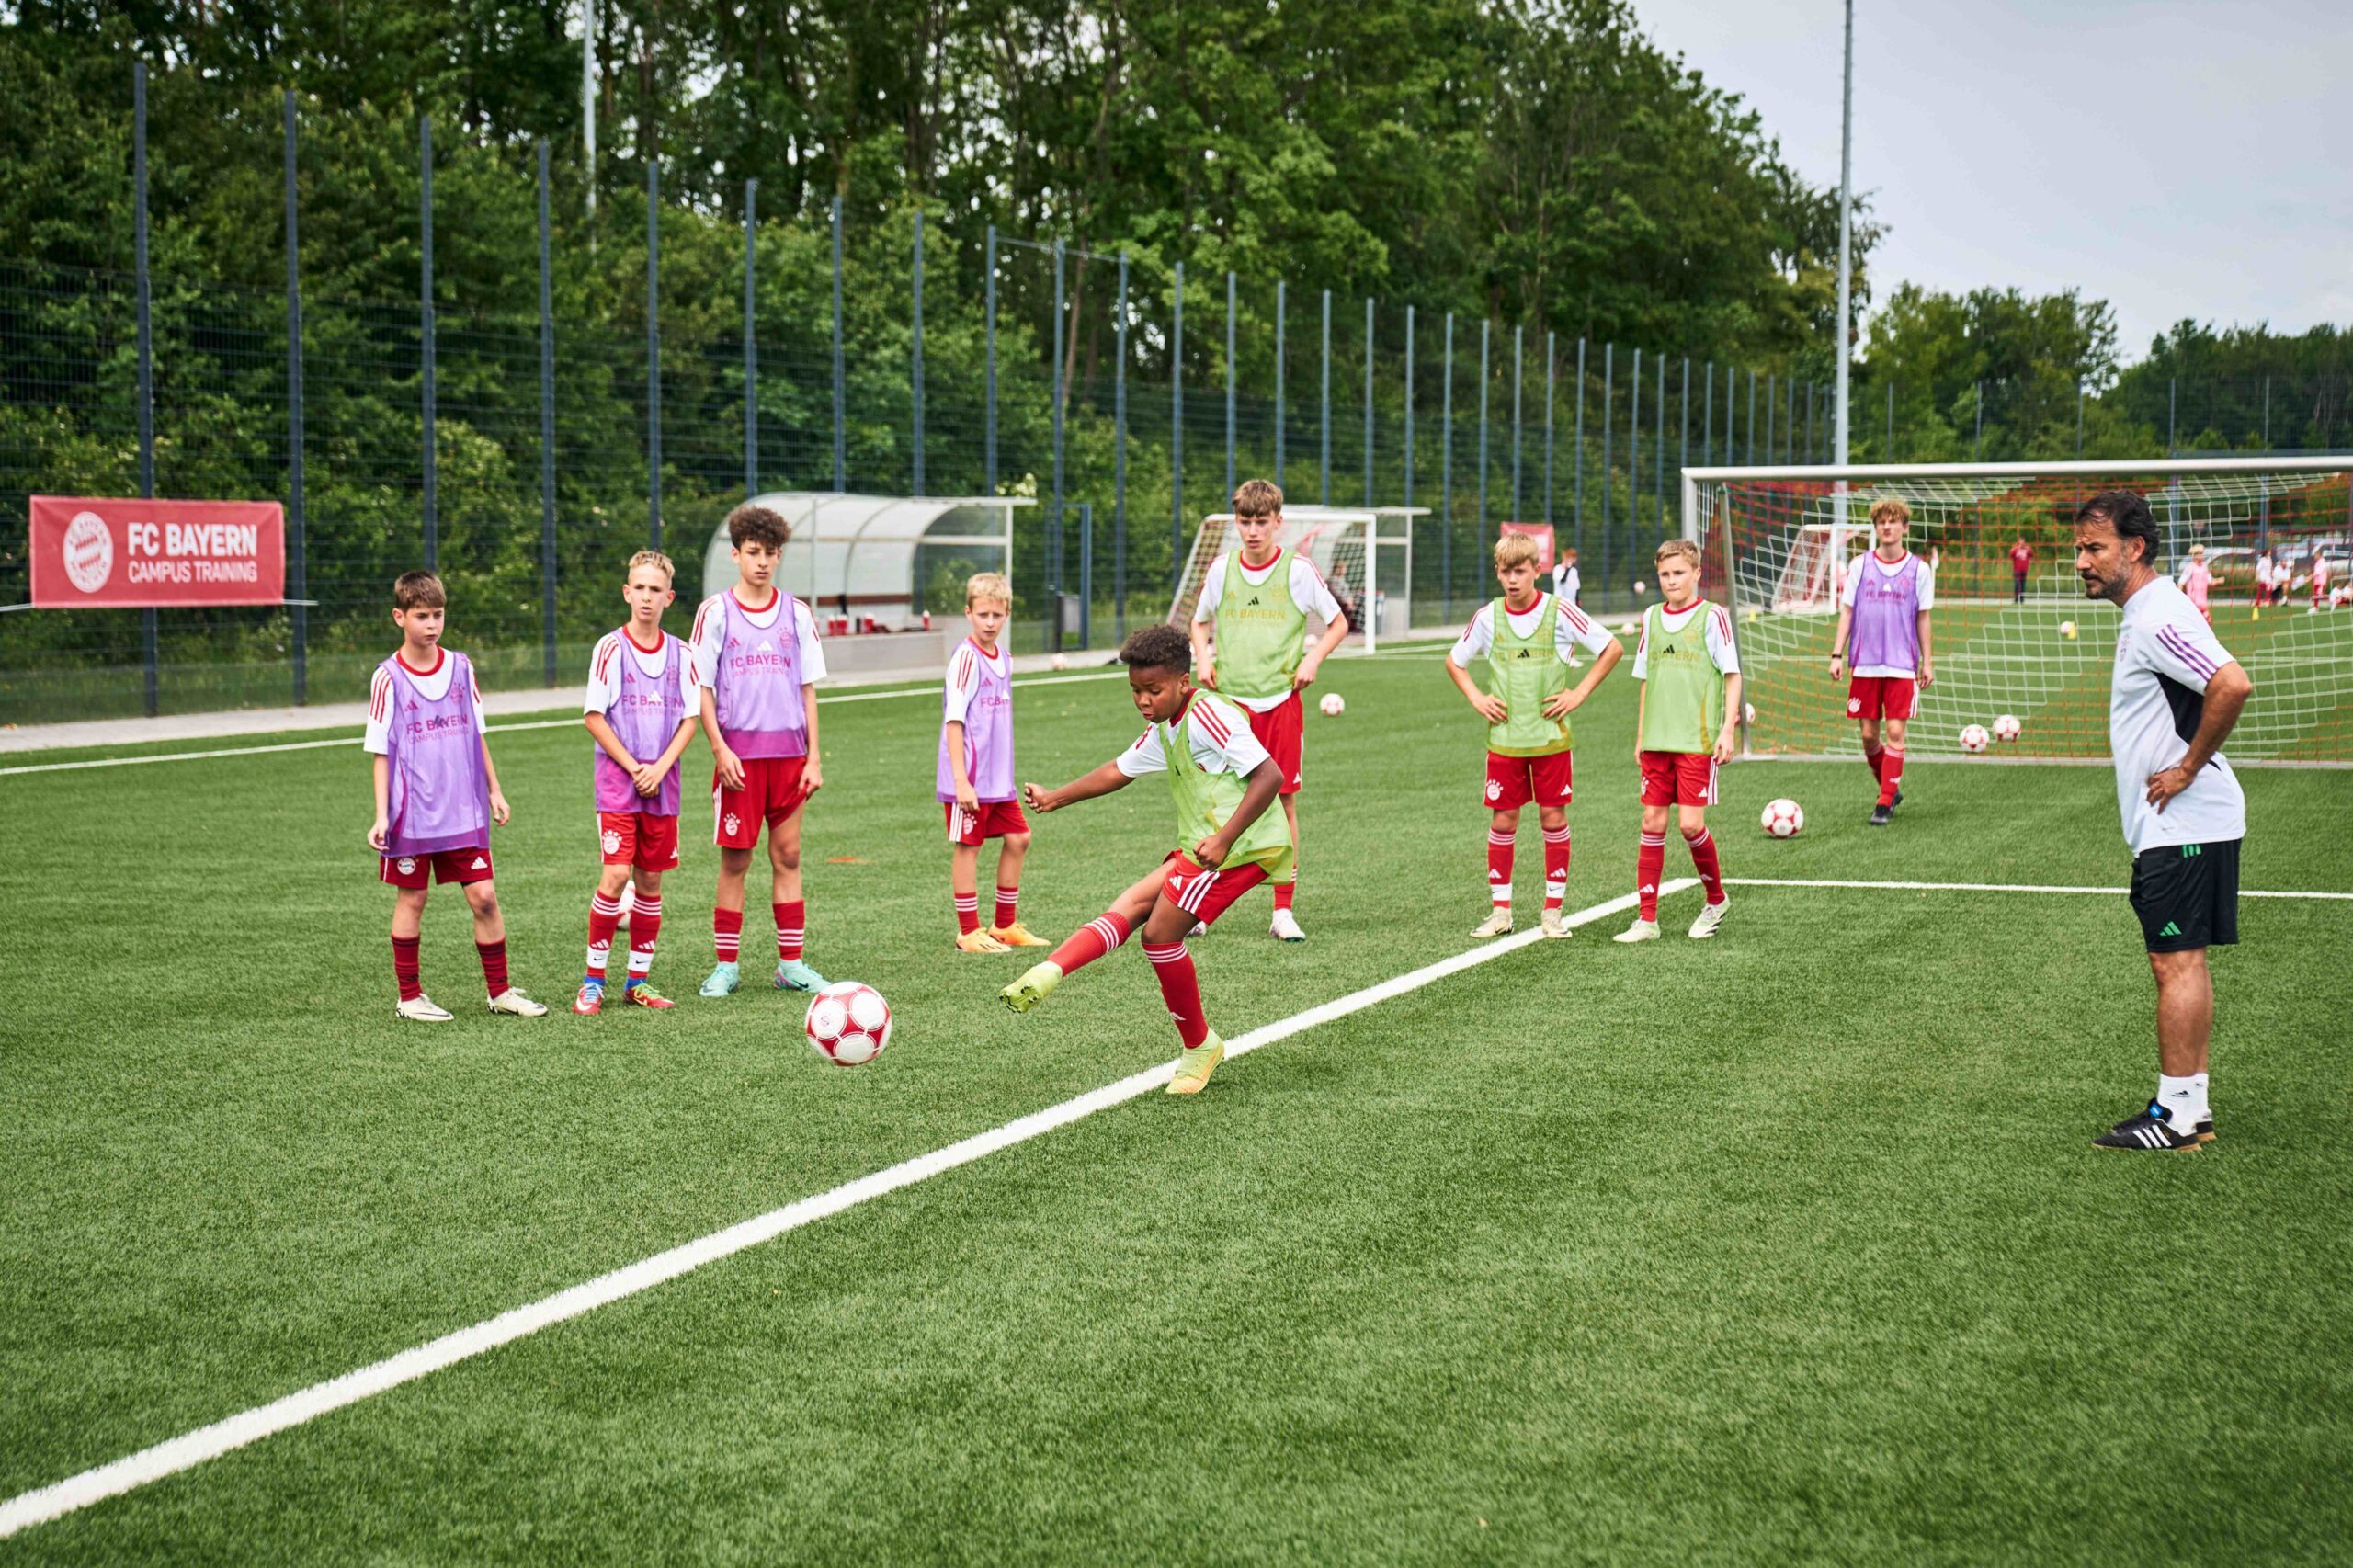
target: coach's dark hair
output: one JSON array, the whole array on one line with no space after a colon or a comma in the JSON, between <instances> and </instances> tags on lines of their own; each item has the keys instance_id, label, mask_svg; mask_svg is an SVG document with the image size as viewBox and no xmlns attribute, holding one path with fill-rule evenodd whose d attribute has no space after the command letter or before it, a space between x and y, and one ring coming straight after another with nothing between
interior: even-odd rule
<instances>
[{"instance_id":1,"label":"coach's dark hair","mask_svg":"<svg viewBox=\"0 0 2353 1568\"><path fill-rule=\"evenodd\" d=\"M2155 567L2158 551L2158 534L2153 513L2144 495L2135 491L2119 489L2100 492L2080 505L2076 509L2074 521L2078 525L2105 519L2121 539L2140 539L2144 546L2141 564Z\"/></svg>"},{"instance_id":2,"label":"coach's dark hair","mask_svg":"<svg viewBox=\"0 0 2353 1568\"><path fill-rule=\"evenodd\" d=\"M725 522L732 546L739 548L748 541L762 543L779 551L791 535L790 525L782 516L772 509L747 503L737 506L728 514Z\"/></svg>"},{"instance_id":3,"label":"coach's dark hair","mask_svg":"<svg viewBox=\"0 0 2353 1568\"><path fill-rule=\"evenodd\" d=\"M1130 635L1118 653L1121 664L1136 668L1164 668L1189 674L1192 665L1192 653L1187 631L1173 624L1158 623L1141 628Z\"/></svg>"}]
</instances>

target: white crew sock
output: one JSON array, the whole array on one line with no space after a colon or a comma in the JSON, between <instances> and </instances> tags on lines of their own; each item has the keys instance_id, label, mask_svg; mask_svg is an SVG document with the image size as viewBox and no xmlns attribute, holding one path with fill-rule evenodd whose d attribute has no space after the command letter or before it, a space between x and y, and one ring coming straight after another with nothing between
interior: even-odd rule
<instances>
[{"instance_id":1,"label":"white crew sock","mask_svg":"<svg viewBox=\"0 0 2353 1568\"><path fill-rule=\"evenodd\" d=\"M2194 1131L2196 1123L2208 1115L2205 1087L2199 1075L2171 1076L2161 1074L2156 1098L2176 1131L2186 1132Z\"/></svg>"}]
</instances>

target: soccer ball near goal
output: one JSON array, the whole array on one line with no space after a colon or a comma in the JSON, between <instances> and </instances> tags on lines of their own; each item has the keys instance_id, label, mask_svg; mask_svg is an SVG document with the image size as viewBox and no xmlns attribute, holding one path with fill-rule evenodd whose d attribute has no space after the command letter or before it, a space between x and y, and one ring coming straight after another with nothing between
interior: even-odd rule
<instances>
[{"instance_id":1,"label":"soccer ball near goal","mask_svg":"<svg viewBox=\"0 0 2353 1568\"><path fill-rule=\"evenodd\" d=\"M1804 820L1802 810L1794 800L1779 797L1768 802L1763 811L1760 821L1764 831L1770 837L1780 839L1794 837L1802 831Z\"/></svg>"},{"instance_id":2,"label":"soccer ball near goal","mask_svg":"<svg viewBox=\"0 0 2353 1568\"><path fill-rule=\"evenodd\" d=\"M1996 717L1992 728L1992 733L1995 740L2004 743L2016 742L2022 733L2022 723L2016 715L2003 714Z\"/></svg>"},{"instance_id":3,"label":"soccer ball near goal","mask_svg":"<svg viewBox=\"0 0 2353 1568\"><path fill-rule=\"evenodd\" d=\"M1345 699L1338 693L1327 693L1323 696L1318 704L1319 711L1325 716L1338 716L1346 710Z\"/></svg>"},{"instance_id":4,"label":"soccer ball near goal","mask_svg":"<svg viewBox=\"0 0 2353 1568\"><path fill-rule=\"evenodd\" d=\"M2078 634L2076 624L2071 620L2065 620L2061 623L2059 629L2060 635L2066 640L2075 640Z\"/></svg>"},{"instance_id":5,"label":"soccer ball near goal","mask_svg":"<svg viewBox=\"0 0 2353 1568\"><path fill-rule=\"evenodd\" d=\"M1959 737L1960 745L1964 752L1974 754L1985 752L1991 743L1991 736L1983 725L1972 724L1962 728Z\"/></svg>"},{"instance_id":6,"label":"soccer ball near goal","mask_svg":"<svg viewBox=\"0 0 2353 1568\"><path fill-rule=\"evenodd\" d=\"M866 1063L877 1058L888 1045L894 1023L889 1006L880 994L860 982L836 982L817 992L811 999L804 1020L804 1030L812 1049L833 1064L849 1066Z\"/></svg>"}]
</instances>

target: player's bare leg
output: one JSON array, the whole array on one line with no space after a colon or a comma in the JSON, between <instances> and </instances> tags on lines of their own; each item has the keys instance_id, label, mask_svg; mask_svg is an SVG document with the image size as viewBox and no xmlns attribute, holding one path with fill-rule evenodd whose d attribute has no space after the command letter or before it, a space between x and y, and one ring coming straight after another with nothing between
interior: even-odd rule
<instances>
[{"instance_id":1,"label":"player's bare leg","mask_svg":"<svg viewBox=\"0 0 2353 1568\"><path fill-rule=\"evenodd\" d=\"M1626 929L1611 938L1618 943L1634 943L1658 939L1662 934L1656 918L1657 881L1662 874L1664 836L1668 824L1669 806L1646 804L1643 805L1641 851L1638 857L1638 908L1636 917Z\"/></svg>"},{"instance_id":2,"label":"player's bare leg","mask_svg":"<svg viewBox=\"0 0 2353 1568\"><path fill-rule=\"evenodd\" d=\"M825 986L825 979L801 959L806 917L802 889L801 834L802 816L798 806L788 815L769 827L768 840L772 891L778 924L779 960L773 983L779 989L814 991Z\"/></svg>"},{"instance_id":3,"label":"player's bare leg","mask_svg":"<svg viewBox=\"0 0 2353 1568\"><path fill-rule=\"evenodd\" d=\"M1037 964L999 993L1002 1000L1017 1013L1027 1012L1051 994L1066 974L1115 950L1155 906L1168 876L1171 863L1165 861L1117 897L1103 914L1064 939L1046 960Z\"/></svg>"},{"instance_id":4,"label":"player's bare leg","mask_svg":"<svg viewBox=\"0 0 2353 1568\"><path fill-rule=\"evenodd\" d=\"M958 843L951 849L951 891L959 928L955 945L958 950L970 953L997 953L1006 950L1006 946L982 926L978 907L977 866L980 847Z\"/></svg>"},{"instance_id":5,"label":"player's bare leg","mask_svg":"<svg viewBox=\"0 0 2353 1568\"><path fill-rule=\"evenodd\" d=\"M396 979L403 982L402 991L412 989L416 949L421 933L421 921L429 891L422 887L415 889L396 889L390 930L395 955ZM396 1017L407 1021L428 1022L450 1022L452 1015L431 1001L417 985L415 996L403 995L396 1004Z\"/></svg>"},{"instance_id":6,"label":"player's bare leg","mask_svg":"<svg viewBox=\"0 0 2353 1568\"><path fill-rule=\"evenodd\" d=\"M1706 824L1705 807L1685 804L1678 807L1678 825L1708 897L1701 912L1687 933L1692 939L1704 939L1713 936L1728 912L1729 900L1723 890L1716 846Z\"/></svg>"},{"instance_id":7,"label":"player's bare leg","mask_svg":"<svg viewBox=\"0 0 2353 1568\"><path fill-rule=\"evenodd\" d=\"M1142 925L1143 947L1183 1047L1176 1070L1165 1093L1186 1096L1199 1093L1224 1055L1222 1038L1209 1028L1199 994L1196 969L1185 945L1185 936L1194 923L1192 915L1171 900L1163 889Z\"/></svg>"},{"instance_id":8,"label":"player's bare leg","mask_svg":"<svg viewBox=\"0 0 2353 1568\"><path fill-rule=\"evenodd\" d=\"M492 1013L523 1017L542 1017L548 1009L513 986L508 977L504 919L492 880L465 884L463 891L473 917L474 939L483 970L489 1009Z\"/></svg>"},{"instance_id":9,"label":"player's bare leg","mask_svg":"<svg viewBox=\"0 0 2353 1568\"><path fill-rule=\"evenodd\" d=\"M2094 1142L2098 1147L2140 1151L2192 1152L2215 1136L2206 1096L2213 1005L2211 979L2204 949L2149 954L2157 988L2156 1026L2161 1078L2159 1093L2141 1113L2115 1126Z\"/></svg>"},{"instance_id":10,"label":"player's bare leg","mask_svg":"<svg viewBox=\"0 0 2353 1568\"><path fill-rule=\"evenodd\" d=\"M1027 831L1002 835L995 891L995 903L987 934L1006 949L1049 946L1044 939L1034 935L1018 918L1018 894L1022 870L1032 837Z\"/></svg>"},{"instance_id":11,"label":"player's bare leg","mask_svg":"<svg viewBox=\"0 0 2353 1568\"><path fill-rule=\"evenodd\" d=\"M721 846L718 851L719 866L714 896L714 942L717 957L713 970L699 986L699 994L706 998L722 998L735 991L740 982L740 937L748 872L752 857L752 849Z\"/></svg>"},{"instance_id":12,"label":"player's bare leg","mask_svg":"<svg viewBox=\"0 0 2353 1568\"><path fill-rule=\"evenodd\" d=\"M1512 869L1519 812L1516 806L1493 811L1488 843L1488 881L1491 902L1490 915L1471 933L1475 938L1487 939L1509 934L1515 928L1512 912Z\"/></svg>"},{"instance_id":13,"label":"player's bare leg","mask_svg":"<svg viewBox=\"0 0 2353 1568\"><path fill-rule=\"evenodd\" d=\"M1544 846L1545 870L1544 897L1541 914L1541 930L1548 939L1563 939L1573 935L1563 915L1566 879L1571 854L1566 806L1540 804L1538 809Z\"/></svg>"},{"instance_id":14,"label":"player's bare leg","mask_svg":"<svg viewBox=\"0 0 2353 1568\"><path fill-rule=\"evenodd\" d=\"M1278 797L1284 813L1292 849L1292 875L1290 881L1274 884L1275 906L1269 927L1270 934L1278 939L1290 942L1305 941L1305 933L1297 921L1291 902L1295 894L1299 859L1300 833L1295 795L1284 794Z\"/></svg>"}]
</instances>

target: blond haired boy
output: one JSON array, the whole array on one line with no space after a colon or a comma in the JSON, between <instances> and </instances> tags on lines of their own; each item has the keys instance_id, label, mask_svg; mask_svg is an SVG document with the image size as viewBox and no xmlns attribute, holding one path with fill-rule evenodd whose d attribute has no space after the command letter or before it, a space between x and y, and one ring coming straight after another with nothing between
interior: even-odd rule
<instances>
[{"instance_id":1,"label":"blond haired boy","mask_svg":"<svg viewBox=\"0 0 2353 1568\"><path fill-rule=\"evenodd\" d=\"M1637 874L1638 915L1614 941L1649 941L1661 936L1656 916L1669 808L1678 809L1680 829L1705 892L1706 904L1688 933L1694 939L1712 937L1728 911L1717 849L1705 823L1705 808L1717 801L1717 770L1734 752L1742 683L1731 617L1722 608L1699 597L1699 551L1688 540L1671 540L1657 548L1654 569L1664 601L1645 611L1632 674L1643 686L1637 725L1643 812Z\"/></svg>"},{"instance_id":2,"label":"blond haired boy","mask_svg":"<svg viewBox=\"0 0 2353 1568\"><path fill-rule=\"evenodd\" d=\"M991 953L1047 945L1018 922L1019 879L1031 835L1017 793L1008 655L998 644L1012 608L1009 582L997 573L981 573L968 580L964 597L970 632L952 654L943 690L943 714L936 772L936 795L944 807L951 857L951 890L959 928L956 945L960 951ZM992 924L983 930L979 916L977 867L980 848L989 837L1000 840Z\"/></svg>"}]
</instances>

